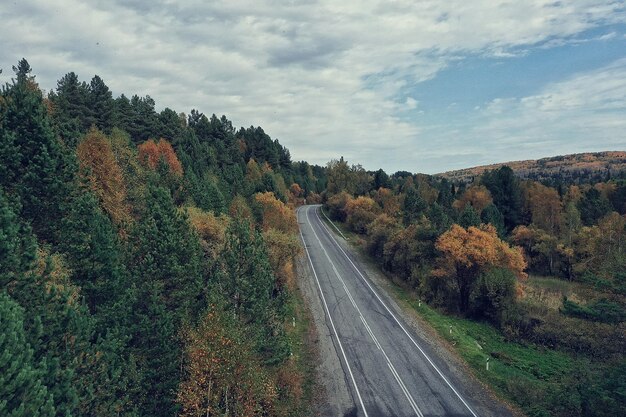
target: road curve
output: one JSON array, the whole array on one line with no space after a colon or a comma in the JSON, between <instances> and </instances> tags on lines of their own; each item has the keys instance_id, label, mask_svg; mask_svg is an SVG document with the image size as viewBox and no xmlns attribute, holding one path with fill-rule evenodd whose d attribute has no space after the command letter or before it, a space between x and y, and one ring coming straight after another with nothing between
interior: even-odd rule
<instances>
[{"instance_id":1,"label":"road curve","mask_svg":"<svg viewBox=\"0 0 626 417\"><path fill-rule=\"evenodd\" d=\"M321 219L320 206L301 206L297 213L301 236L312 272L326 315L326 322L341 363L345 378L349 384L358 415L365 417L441 416L460 417L485 417L477 412L481 407L474 406L472 399L450 372L448 366L430 347L431 342L418 337L394 310L387 296L370 282L364 270L351 252L339 244L336 236Z\"/></svg>"}]
</instances>

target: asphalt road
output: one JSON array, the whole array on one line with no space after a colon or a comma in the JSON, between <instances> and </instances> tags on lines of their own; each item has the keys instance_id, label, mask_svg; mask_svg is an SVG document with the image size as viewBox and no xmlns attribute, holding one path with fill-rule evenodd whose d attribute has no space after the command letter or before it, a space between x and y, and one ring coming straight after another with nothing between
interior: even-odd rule
<instances>
[{"instance_id":1,"label":"asphalt road","mask_svg":"<svg viewBox=\"0 0 626 417\"><path fill-rule=\"evenodd\" d=\"M457 416L478 417L480 407L472 406L471 390L464 390L449 371L448 366L429 346L431 342L417 336L391 306L389 298L371 283L356 257L338 243L338 237L322 220L319 206L303 206L298 211L298 220L305 249L326 315L326 322L345 375L340 376L347 380L359 416L367 417L438 416Z\"/></svg>"}]
</instances>

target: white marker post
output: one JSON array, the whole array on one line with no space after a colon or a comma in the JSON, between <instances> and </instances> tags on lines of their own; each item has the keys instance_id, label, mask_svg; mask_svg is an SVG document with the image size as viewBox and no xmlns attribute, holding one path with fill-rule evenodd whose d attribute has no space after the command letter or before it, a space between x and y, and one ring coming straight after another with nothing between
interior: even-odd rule
<instances>
[{"instance_id":1,"label":"white marker post","mask_svg":"<svg viewBox=\"0 0 626 417\"><path fill-rule=\"evenodd\" d=\"M486 370L489 371L489 362L490 358L488 357L487 356L486 363Z\"/></svg>"}]
</instances>

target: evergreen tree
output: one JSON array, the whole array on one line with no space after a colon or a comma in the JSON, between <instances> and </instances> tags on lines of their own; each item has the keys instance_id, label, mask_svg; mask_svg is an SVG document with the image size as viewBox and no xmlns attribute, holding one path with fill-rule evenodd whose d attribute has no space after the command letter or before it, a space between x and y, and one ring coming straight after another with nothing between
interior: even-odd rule
<instances>
[{"instance_id":1,"label":"evergreen tree","mask_svg":"<svg viewBox=\"0 0 626 417\"><path fill-rule=\"evenodd\" d=\"M390 188L390 181L389 177L385 172L384 170L380 169L375 172L374 177L374 189L377 190L382 187L385 188Z\"/></svg>"},{"instance_id":2,"label":"evergreen tree","mask_svg":"<svg viewBox=\"0 0 626 417\"><path fill-rule=\"evenodd\" d=\"M492 224L496 229L500 238L503 238L506 232L504 223L504 219L502 215L498 209L494 204L490 204L484 208L480 216L483 223L488 224Z\"/></svg>"},{"instance_id":3,"label":"evergreen tree","mask_svg":"<svg viewBox=\"0 0 626 417\"><path fill-rule=\"evenodd\" d=\"M580 212L581 219L584 225L589 226L596 224L599 219L611 212L612 206L606 197L602 196L598 190L592 187L584 194L582 199L578 202L578 208Z\"/></svg>"},{"instance_id":4,"label":"evergreen tree","mask_svg":"<svg viewBox=\"0 0 626 417\"><path fill-rule=\"evenodd\" d=\"M0 163L4 175L0 179L0 184L7 193L18 198L22 205L21 215L31 223L34 231L41 240L55 242L58 235L58 230L75 170L75 163L65 152L57 140L49 122L41 93L34 81L34 77L30 75L31 69L27 61L22 59L15 70L17 76L12 83L4 86L2 90L3 99L0 103L0 130L3 142L0 146Z\"/></svg>"},{"instance_id":5,"label":"evergreen tree","mask_svg":"<svg viewBox=\"0 0 626 417\"><path fill-rule=\"evenodd\" d=\"M123 94L114 100L114 105L113 122L114 126L127 133L130 134L130 131L133 118L133 109L131 105L130 100Z\"/></svg>"},{"instance_id":6,"label":"evergreen tree","mask_svg":"<svg viewBox=\"0 0 626 417\"><path fill-rule=\"evenodd\" d=\"M101 78L97 75L95 75L90 82L88 89L88 101L92 115L91 122L99 129L107 134L111 133L114 122L114 102L111 91ZM85 128L89 129L91 124Z\"/></svg>"},{"instance_id":7,"label":"evergreen tree","mask_svg":"<svg viewBox=\"0 0 626 417\"><path fill-rule=\"evenodd\" d=\"M89 191L84 191L74 199L67 217L63 221L63 237L62 250L66 253L72 273L72 279L75 284L81 287L82 292L92 313L103 317L103 319L110 320L122 311L109 311L124 307L119 305L119 299L123 297L125 288L124 270L121 259L121 252L115 230L109 218L103 214L95 197ZM112 318L107 312L114 315Z\"/></svg>"},{"instance_id":8,"label":"evergreen tree","mask_svg":"<svg viewBox=\"0 0 626 417\"><path fill-rule=\"evenodd\" d=\"M62 140L67 144L72 147L76 145L81 135L88 130L95 120L94 118L95 114L90 97L89 86L84 82L80 82L78 77L74 72L70 72L58 81L56 92L51 92L49 98L53 105L53 119L57 130Z\"/></svg>"},{"instance_id":9,"label":"evergreen tree","mask_svg":"<svg viewBox=\"0 0 626 417\"><path fill-rule=\"evenodd\" d=\"M440 183L438 189L439 187L439 193L437 199L437 203L445 209L450 209L454 200L454 185L445 178L443 178Z\"/></svg>"},{"instance_id":10,"label":"evergreen tree","mask_svg":"<svg viewBox=\"0 0 626 417\"><path fill-rule=\"evenodd\" d=\"M414 221L418 220L424 212L428 207L427 203L423 200L418 191L413 185L407 188L403 204L404 220L405 224L409 224Z\"/></svg>"},{"instance_id":11,"label":"evergreen tree","mask_svg":"<svg viewBox=\"0 0 626 417\"><path fill-rule=\"evenodd\" d=\"M159 122L158 121L158 116L155 110L155 101L149 96L141 97L134 95L130 101L130 113L131 117L125 130L130 134L132 140L136 145L156 136ZM123 104L122 102L118 104Z\"/></svg>"},{"instance_id":12,"label":"evergreen tree","mask_svg":"<svg viewBox=\"0 0 626 417\"><path fill-rule=\"evenodd\" d=\"M153 283L162 291L160 294L168 310L176 313L179 318L190 317L190 313L199 313L199 303L204 296L201 272L201 250L198 237L191 228L185 215L176 208L168 191L160 187L149 186L144 216L136 225L131 237L133 246L132 257L132 271L139 287L146 283Z\"/></svg>"},{"instance_id":13,"label":"evergreen tree","mask_svg":"<svg viewBox=\"0 0 626 417\"><path fill-rule=\"evenodd\" d=\"M451 218L447 215L445 210L437 203L435 203L429 207L428 211L427 216L430 221L431 225L437 236L443 233L448 230L453 223Z\"/></svg>"},{"instance_id":14,"label":"evergreen tree","mask_svg":"<svg viewBox=\"0 0 626 417\"><path fill-rule=\"evenodd\" d=\"M0 291L0 353L0 394L0 415L10 417L55 417L55 411L52 398L41 378L42 373L33 360L33 352L26 339L23 326L23 309L5 293Z\"/></svg>"},{"instance_id":15,"label":"evergreen tree","mask_svg":"<svg viewBox=\"0 0 626 417\"><path fill-rule=\"evenodd\" d=\"M461 213L458 220L458 224L462 226L463 228L467 228L471 226L479 226L481 223L481 218L473 207L469 204L467 204L464 209Z\"/></svg>"},{"instance_id":16,"label":"evergreen tree","mask_svg":"<svg viewBox=\"0 0 626 417\"><path fill-rule=\"evenodd\" d=\"M142 416L169 417L177 414L176 395L176 389L181 379L180 371L181 359L183 354L180 340L176 329L181 323L175 319L174 314L165 306L162 285L157 281L143 283L139 291L139 295L133 308L134 314L134 326L131 347L137 362L141 388L137 394L137 400Z\"/></svg>"},{"instance_id":17,"label":"evergreen tree","mask_svg":"<svg viewBox=\"0 0 626 417\"><path fill-rule=\"evenodd\" d=\"M159 123L159 128L158 130L161 137L166 139L175 146L180 139L184 127L185 120L173 110L169 108L166 108L160 112L158 117Z\"/></svg>"},{"instance_id":18,"label":"evergreen tree","mask_svg":"<svg viewBox=\"0 0 626 417\"><path fill-rule=\"evenodd\" d=\"M522 194L519 182L511 168L507 166L504 166L499 169L484 173L481 179L481 184L487 187L491 194L494 203L503 216L506 229L510 231L523 222L522 210Z\"/></svg>"},{"instance_id":19,"label":"evergreen tree","mask_svg":"<svg viewBox=\"0 0 626 417\"><path fill-rule=\"evenodd\" d=\"M272 272L265 246L261 234L253 229L247 220L234 218L227 232L226 246L222 255L224 273L220 278L221 290L226 297L234 313L238 317L247 325L254 337L256 347L266 363L276 363L284 360L289 353L288 342L281 325L284 315L284 291L278 284Z\"/></svg>"}]
</instances>

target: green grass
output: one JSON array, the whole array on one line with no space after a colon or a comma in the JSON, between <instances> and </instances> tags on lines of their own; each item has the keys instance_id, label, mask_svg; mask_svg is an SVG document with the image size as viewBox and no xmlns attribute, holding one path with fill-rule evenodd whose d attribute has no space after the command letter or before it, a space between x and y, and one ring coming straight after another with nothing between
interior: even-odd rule
<instances>
[{"instance_id":1,"label":"green grass","mask_svg":"<svg viewBox=\"0 0 626 417\"><path fill-rule=\"evenodd\" d=\"M563 294L567 294L577 290L579 286L577 283L554 277L534 275L530 274L528 279L527 284L534 287L556 292Z\"/></svg>"},{"instance_id":2,"label":"green grass","mask_svg":"<svg viewBox=\"0 0 626 417\"><path fill-rule=\"evenodd\" d=\"M533 394L554 392L554 388L576 372L582 360L565 353L530 344L526 345L506 340L502 333L491 325L445 314L418 301L410 292L395 284L391 284L396 299L413 309L444 339L448 341L453 348L467 363L479 379L493 388L502 398L519 406L530 415L541 415L545 411L540 404L533 402ZM489 371L485 369L489 357Z\"/></svg>"},{"instance_id":3,"label":"green grass","mask_svg":"<svg viewBox=\"0 0 626 417\"><path fill-rule=\"evenodd\" d=\"M290 415L297 416L310 415L313 402L315 382L315 353L312 346L308 343L312 324L310 314L306 308L306 303L299 289L295 288L290 293L286 307L286 319L285 326L287 335L290 343L292 354L291 360L294 366L296 373L302 377L302 398L298 401L288 405L287 408L291 411Z\"/></svg>"}]
</instances>

